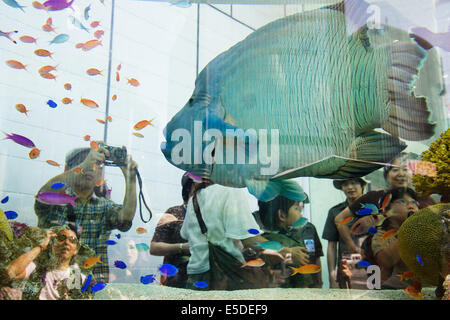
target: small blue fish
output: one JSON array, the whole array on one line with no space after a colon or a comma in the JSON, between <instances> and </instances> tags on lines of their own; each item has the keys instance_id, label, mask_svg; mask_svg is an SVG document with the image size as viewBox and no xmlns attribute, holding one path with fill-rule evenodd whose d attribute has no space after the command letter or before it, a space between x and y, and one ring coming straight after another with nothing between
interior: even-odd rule
<instances>
[{"instance_id":1,"label":"small blue fish","mask_svg":"<svg viewBox=\"0 0 450 320\"><path fill-rule=\"evenodd\" d=\"M150 248L147 244L143 243L138 243L140 244L136 244L136 249L139 251L148 251Z\"/></svg>"},{"instance_id":2,"label":"small blue fish","mask_svg":"<svg viewBox=\"0 0 450 320\"><path fill-rule=\"evenodd\" d=\"M307 224L308 220L304 217L302 217L296 221L293 225L289 227L290 230L295 229L300 229Z\"/></svg>"},{"instance_id":3,"label":"small blue fish","mask_svg":"<svg viewBox=\"0 0 450 320\"><path fill-rule=\"evenodd\" d=\"M103 282L98 282L100 283L96 283L91 289L91 292L97 292L104 289L105 288L107 284Z\"/></svg>"},{"instance_id":4,"label":"small blue fish","mask_svg":"<svg viewBox=\"0 0 450 320\"><path fill-rule=\"evenodd\" d=\"M356 263L356 264L361 267L366 268L370 266L372 264L370 263L369 262L364 260L361 260Z\"/></svg>"},{"instance_id":5,"label":"small blue fish","mask_svg":"<svg viewBox=\"0 0 450 320\"><path fill-rule=\"evenodd\" d=\"M4 214L6 215L7 219L12 220L17 218L18 216L18 214L14 211L5 211Z\"/></svg>"},{"instance_id":6,"label":"small blue fish","mask_svg":"<svg viewBox=\"0 0 450 320\"><path fill-rule=\"evenodd\" d=\"M372 213L372 209L370 208L363 208L356 212L356 214L361 216L368 215Z\"/></svg>"},{"instance_id":7,"label":"small blue fish","mask_svg":"<svg viewBox=\"0 0 450 320\"><path fill-rule=\"evenodd\" d=\"M25 11L22 9L26 7L24 6L22 6L18 4L15 0L3 0L4 3L9 6L13 8L17 8L21 9L24 13Z\"/></svg>"},{"instance_id":8,"label":"small blue fish","mask_svg":"<svg viewBox=\"0 0 450 320\"><path fill-rule=\"evenodd\" d=\"M369 233L373 235L377 233L377 229L374 227L370 227L368 230Z\"/></svg>"},{"instance_id":9,"label":"small blue fish","mask_svg":"<svg viewBox=\"0 0 450 320\"><path fill-rule=\"evenodd\" d=\"M9 200L9 196L7 196L1 200L1 203L4 204L8 202Z\"/></svg>"},{"instance_id":10,"label":"small blue fish","mask_svg":"<svg viewBox=\"0 0 450 320\"><path fill-rule=\"evenodd\" d=\"M423 267L424 265L424 263L422 259L419 254L416 254L416 258L419 264Z\"/></svg>"},{"instance_id":11,"label":"small blue fish","mask_svg":"<svg viewBox=\"0 0 450 320\"><path fill-rule=\"evenodd\" d=\"M48 100L47 103L51 108L56 108L57 106L57 104L52 100Z\"/></svg>"},{"instance_id":12,"label":"small blue fish","mask_svg":"<svg viewBox=\"0 0 450 320\"><path fill-rule=\"evenodd\" d=\"M116 234L115 236L118 240L119 238L120 240L121 236L120 234Z\"/></svg>"},{"instance_id":13,"label":"small blue fish","mask_svg":"<svg viewBox=\"0 0 450 320\"><path fill-rule=\"evenodd\" d=\"M125 269L127 267L125 263L123 261L117 260L114 262L114 266L120 269Z\"/></svg>"},{"instance_id":14,"label":"small blue fish","mask_svg":"<svg viewBox=\"0 0 450 320\"><path fill-rule=\"evenodd\" d=\"M182 0L181 1L177 1L171 2L172 5L180 8L187 8L191 7L192 3L190 1Z\"/></svg>"},{"instance_id":15,"label":"small blue fish","mask_svg":"<svg viewBox=\"0 0 450 320\"><path fill-rule=\"evenodd\" d=\"M163 264L159 269L160 273L166 276L174 276L178 271L178 270L174 265L168 264Z\"/></svg>"},{"instance_id":16,"label":"small blue fish","mask_svg":"<svg viewBox=\"0 0 450 320\"><path fill-rule=\"evenodd\" d=\"M56 36L55 37L51 42L50 40L49 44L65 43L64 42L68 41L69 37L69 35L67 34L60 34Z\"/></svg>"},{"instance_id":17,"label":"small blue fish","mask_svg":"<svg viewBox=\"0 0 450 320\"><path fill-rule=\"evenodd\" d=\"M208 285L209 284L203 281L198 281L194 283L194 287L195 286L198 288L206 288Z\"/></svg>"},{"instance_id":18,"label":"small blue fish","mask_svg":"<svg viewBox=\"0 0 450 320\"><path fill-rule=\"evenodd\" d=\"M106 240L104 243L107 245L115 245L117 242L113 240Z\"/></svg>"},{"instance_id":19,"label":"small blue fish","mask_svg":"<svg viewBox=\"0 0 450 320\"><path fill-rule=\"evenodd\" d=\"M269 249L274 250L278 252L282 250L283 247L282 244L276 241L267 241L265 242L259 243L256 245L254 246L258 246L264 249Z\"/></svg>"},{"instance_id":20,"label":"small blue fish","mask_svg":"<svg viewBox=\"0 0 450 320\"><path fill-rule=\"evenodd\" d=\"M89 19L89 12L91 8L91 4L85 8L84 11L84 17L86 21Z\"/></svg>"},{"instance_id":21,"label":"small blue fish","mask_svg":"<svg viewBox=\"0 0 450 320\"><path fill-rule=\"evenodd\" d=\"M59 182L52 184L51 188L54 189L59 189L65 186L65 184L60 182Z\"/></svg>"},{"instance_id":22,"label":"small blue fish","mask_svg":"<svg viewBox=\"0 0 450 320\"><path fill-rule=\"evenodd\" d=\"M379 209L378 208L375 204L369 203L367 204L362 204L362 207L368 209L372 209L371 214L375 215L379 213Z\"/></svg>"},{"instance_id":23,"label":"small blue fish","mask_svg":"<svg viewBox=\"0 0 450 320\"><path fill-rule=\"evenodd\" d=\"M90 274L87 278L82 288L81 287L81 292L85 292L88 288L92 280L93 276Z\"/></svg>"},{"instance_id":24,"label":"small blue fish","mask_svg":"<svg viewBox=\"0 0 450 320\"><path fill-rule=\"evenodd\" d=\"M69 17L73 25L74 25L81 29L86 31L86 32L90 33L89 31L79 20L72 16Z\"/></svg>"},{"instance_id":25,"label":"small blue fish","mask_svg":"<svg viewBox=\"0 0 450 320\"><path fill-rule=\"evenodd\" d=\"M155 280L156 279L153 274L149 274L151 275L142 276L140 277L140 281L142 284L146 284L153 283Z\"/></svg>"},{"instance_id":26,"label":"small blue fish","mask_svg":"<svg viewBox=\"0 0 450 320\"><path fill-rule=\"evenodd\" d=\"M247 231L251 234L252 234L256 235L260 233L257 229L250 229Z\"/></svg>"}]
</instances>

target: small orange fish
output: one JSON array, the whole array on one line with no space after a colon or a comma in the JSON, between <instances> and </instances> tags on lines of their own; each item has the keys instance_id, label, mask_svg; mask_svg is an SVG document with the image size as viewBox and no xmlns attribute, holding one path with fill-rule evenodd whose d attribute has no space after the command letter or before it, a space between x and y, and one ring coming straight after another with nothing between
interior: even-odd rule
<instances>
[{"instance_id":1,"label":"small orange fish","mask_svg":"<svg viewBox=\"0 0 450 320\"><path fill-rule=\"evenodd\" d=\"M142 134L137 132L133 132L132 134L138 137L144 138L143 137L145 136Z\"/></svg>"},{"instance_id":2,"label":"small orange fish","mask_svg":"<svg viewBox=\"0 0 450 320\"><path fill-rule=\"evenodd\" d=\"M146 229L142 227L138 227L136 230L136 232L140 234L147 233L147 230Z\"/></svg>"},{"instance_id":3,"label":"small orange fish","mask_svg":"<svg viewBox=\"0 0 450 320\"><path fill-rule=\"evenodd\" d=\"M19 38L22 42L27 43L36 43L36 41L37 39L33 37L24 35Z\"/></svg>"},{"instance_id":4,"label":"small orange fish","mask_svg":"<svg viewBox=\"0 0 450 320\"><path fill-rule=\"evenodd\" d=\"M6 61L6 64L12 68L19 69L23 69L27 70L26 67L26 65L24 65L20 62L15 60L10 60Z\"/></svg>"},{"instance_id":5,"label":"small orange fish","mask_svg":"<svg viewBox=\"0 0 450 320\"><path fill-rule=\"evenodd\" d=\"M98 39L99 39L104 35L104 31L102 30L97 30L94 34L94 36Z\"/></svg>"},{"instance_id":6,"label":"small orange fish","mask_svg":"<svg viewBox=\"0 0 450 320\"><path fill-rule=\"evenodd\" d=\"M47 50L43 49L38 49L34 51L35 54L42 57L48 57L52 58L52 53Z\"/></svg>"},{"instance_id":7,"label":"small orange fish","mask_svg":"<svg viewBox=\"0 0 450 320\"><path fill-rule=\"evenodd\" d=\"M58 66L54 66L46 65L48 66L44 66L39 69L38 72L41 74L47 73L54 70L56 71L56 67Z\"/></svg>"},{"instance_id":8,"label":"small orange fish","mask_svg":"<svg viewBox=\"0 0 450 320\"><path fill-rule=\"evenodd\" d=\"M110 122L112 122L112 117L111 116L107 116L106 119Z\"/></svg>"},{"instance_id":9,"label":"small orange fish","mask_svg":"<svg viewBox=\"0 0 450 320\"><path fill-rule=\"evenodd\" d=\"M145 120L139 121L139 122L135 124L133 128L136 130L140 130L147 126L148 125L153 125L152 123L153 119L149 120Z\"/></svg>"},{"instance_id":10,"label":"small orange fish","mask_svg":"<svg viewBox=\"0 0 450 320\"><path fill-rule=\"evenodd\" d=\"M67 98L69 97L64 97L64 99L63 97L61 101L65 104L69 104L72 103L73 99Z\"/></svg>"},{"instance_id":11,"label":"small orange fish","mask_svg":"<svg viewBox=\"0 0 450 320\"><path fill-rule=\"evenodd\" d=\"M25 109L27 108L22 104L16 104L15 106L16 110L17 110L22 113L23 113L27 116L28 116L27 113L28 112L32 110Z\"/></svg>"},{"instance_id":12,"label":"small orange fish","mask_svg":"<svg viewBox=\"0 0 450 320\"><path fill-rule=\"evenodd\" d=\"M83 47L84 45L84 43L77 43L75 46L75 48L79 49Z\"/></svg>"},{"instance_id":13,"label":"small orange fish","mask_svg":"<svg viewBox=\"0 0 450 320\"><path fill-rule=\"evenodd\" d=\"M90 68L86 70L86 72L87 74L92 76L99 75L99 74L102 75L102 73L100 73L104 70L101 71L95 68Z\"/></svg>"},{"instance_id":14,"label":"small orange fish","mask_svg":"<svg viewBox=\"0 0 450 320\"><path fill-rule=\"evenodd\" d=\"M66 90L71 90L72 87L70 83L66 83L65 82L64 87Z\"/></svg>"},{"instance_id":15,"label":"small orange fish","mask_svg":"<svg viewBox=\"0 0 450 320\"><path fill-rule=\"evenodd\" d=\"M37 1L33 1L32 4L33 7L40 10L47 10L47 9L44 5Z\"/></svg>"},{"instance_id":16,"label":"small orange fish","mask_svg":"<svg viewBox=\"0 0 450 320\"><path fill-rule=\"evenodd\" d=\"M83 174L83 169L80 167L78 167L74 169L74 172L79 174Z\"/></svg>"},{"instance_id":17,"label":"small orange fish","mask_svg":"<svg viewBox=\"0 0 450 320\"><path fill-rule=\"evenodd\" d=\"M82 138L86 141L90 141L90 137L91 139L90 135L86 135Z\"/></svg>"},{"instance_id":18,"label":"small orange fish","mask_svg":"<svg viewBox=\"0 0 450 320\"><path fill-rule=\"evenodd\" d=\"M80 102L84 105L88 107L95 108L99 107L99 106L95 101L88 99L82 99L84 98L80 99Z\"/></svg>"},{"instance_id":19,"label":"small orange fish","mask_svg":"<svg viewBox=\"0 0 450 320\"><path fill-rule=\"evenodd\" d=\"M119 64L116 68L117 71L120 71L121 69L121 64Z\"/></svg>"},{"instance_id":20,"label":"small orange fish","mask_svg":"<svg viewBox=\"0 0 450 320\"><path fill-rule=\"evenodd\" d=\"M52 160L46 160L47 163L53 166L61 167L60 166L60 164Z\"/></svg>"},{"instance_id":21,"label":"small orange fish","mask_svg":"<svg viewBox=\"0 0 450 320\"><path fill-rule=\"evenodd\" d=\"M296 268L290 266L291 269L295 271L294 272L291 276L292 276L298 273L303 274L310 274L319 273L317 272L321 271L321 267L317 265L313 264L309 264Z\"/></svg>"},{"instance_id":22,"label":"small orange fish","mask_svg":"<svg viewBox=\"0 0 450 320\"><path fill-rule=\"evenodd\" d=\"M83 44L83 48L82 46L83 51L87 51L92 49L99 45L102 45L101 41L94 39L95 40L90 40Z\"/></svg>"},{"instance_id":23,"label":"small orange fish","mask_svg":"<svg viewBox=\"0 0 450 320\"><path fill-rule=\"evenodd\" d=\"M56 76L54 74L47 72L49 73L44 73L40 74L40 76L46 79L54 79L56 82Z\"/></svg>"},{"instance_id":24,"label":"small orange fish","mask_svg":"<svg viewBox=\"0 0 450 320\"><path fill-rule=\"evenodd\" d=\"M99 147L96 141L91 141L90 144L91 149L96 150L98 150Z\"/></svg>"},{"instance_id":25,"label":"small orange fish","mask_svg":"<svg viewBox=\"0 0 450 320\"><path fill-rule=\"evenodd\" d=\"M46 32L54 32L56 33L55 29L50 25L49 24L45 24L43 25L42 26L42 30Z\"/></svg>"},{"instance_id":26,"label":"small orange fish","mask_svg":"<svg viewBox=\"0 0 450 320\"><path fill-rule=\"evenodd\" d=\"M386 240L391 238L397 233L398 229L391 229L387 231L382 235L382 238L383 242Z\"/></svg>"},{"instance_id":27,"label":"small orange fish","mask_svg":"<svg viewBox=\"0 0 450 320\"><path fill-rule=\"evenodd\" d=\"M127 79L129 84L136 87L140 85L139 81L134 78L129 78L131 79Z\"/></svg>"},{"instance_id":28,"label":"small orange fish","mask_svg":"<svg viewBox=\"0 0 450 320\"><path fill-rule=\"evenodd\" d=\"M414 277L414 273L411 271L407 271L402 274L398 274L396 275L400 277L400 280L409 280L413 278Z\"/></svg>"},{"instance_id":29,"label":"small orange fish","mask_svg":"<svg viewBox=\"0 0 450 320\"><path fill-rule=\"evenodd\" d=\"M96 186L100 186L106 184L106 181L104 180L100 180L102 179L98 180L96 183Z\"/></svg>"},{"instance_id":30,"label":"small orange fish","mask_svg":"<svg viewBox=\"0 0 450 320\"><path fill-rule=\"evenodd\" d=\"M94 266L98 263L103 263L100 259L101 255L98 255L100 256L90 258L85 261L83 265L84 268L90 268Z\"/></svg>"},{"instance_id":31,"label":"small orange fish","mask_svg":"<svg viewBox=\"0 0 450 320\"><path fill-rule=\"evenodd\" d=\"M98 166L95 162L93 165L93 169L95 172L98 168Z\"/></svg>"},{"instance_id":32,"label":"small orange fish","mask_svg":"<svg viewBox=\"0 0 450 320\"><path fill-rule=\"evenodd\" d=\"M102 124L105 124L105 121L101 119L98 119L97 117L96 121Z\"/></svg>"},{"instance_id":33,"label":"small orange fish","mask_svg":"<svg viewBox=\"0 0 450 320\"><path fill-rule=\"evenodd\" d=\"M338 223L335 224L338 226L340 226L346 224L350 222L355 218L352 217L348 217Z\"/></svg>"},{"instance_id":34,"label":"small orange fish","mask_svg":"<svg viewBox=\"0 0 450 320\"><path fill-rule=\"evenodd\" d=\"M412 286L408 286L405 290L405 293L410 297L417 300L421 300L422 298L422 293Z\"/></svg>"},{"instance_id":35,"label":"small orange fish","mask_svg":"<svg viewBox=\"0 0 450 320\"><path fill-rule=\"evenodd\" d=\"M120 81L120 77L119 72L116 72L116 81L119 82Z\"/></svg>"},{"instance_id":36,"label":"small orange fish","mask_svg":"<svg viewBox=\"0 0 450 320\"><path fill-rule=\"evenodd\" d=\"M251 260L244 263L241 267L242 268L247 266L254 267L260 267L264 265L265 264L264 260L260 259L254 259L256 260Z\"/></svg>"},{"instance_id":37,"label":"small orange fish","mask_svg":"<svg viewBox=\"0 0 450 320\"><path fill-rule=\"evenodd\" d=\"M100 22L98 21L94 21L92 22L91 22L90 26L93 28L95 28L99 26L100 24Z\"/></svg>"},{"instance_id":38,"label":"small orange fish","mask_svg":"<svg viewBox=\"0 0 450 320\"><path fill-rule=\"evenodd\" d=\"M39 157L40 153L40 150L37 148L33 148L29 153L30 160L31 159L37 159L35 158Z\"/></svg>"},{"instance_id":39,"label":"small orange fish","mask_svg":"<svg viewBox=\"0 0 450 320\"><path fill-rule=\"evenodd\" d=\"M382 202L380 207L380 211L383 212L390 202L392 198L392 194L390 193L386 195Z\"/></svg>"},{"instance_id":40,"label":"small orange fish","mask_svg":"<svg viewBox=\"0 0 450 320\"><path fill-rule=\"evenodd\" d=\"M112 99L114 102L117 98L117 96L115 93L112 97Z\"/></svg>"},{"instance_id":41,"label":"small orange fish","mask_svg":"<svg viewBox=\"0 0 450 320\"><path fill-rule=\"evenodd\" d=\"M46 20L46 24L51 26L52 24L52 18L50 17Z\"/></svg>"}]
</instances>

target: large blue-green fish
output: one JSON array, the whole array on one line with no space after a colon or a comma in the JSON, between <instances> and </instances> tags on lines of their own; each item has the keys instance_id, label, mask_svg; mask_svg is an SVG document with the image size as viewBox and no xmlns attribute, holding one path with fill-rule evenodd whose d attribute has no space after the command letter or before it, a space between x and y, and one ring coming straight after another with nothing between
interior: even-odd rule
<instances>
[{"instance_id":1,"label":"large blue-green fish","mask_svg":"<svg viewBox=\"0 0 450 320\"><path fill-rule=\"evenodd\" d=\"M398 138L418 141L430 138L434 133L434 124L429 122L429 97L414 95L415 84L430 52L423 48L405 31L384 25L374 29L356 19L357 25L352 24L352 17L364 17L365 10L358 15L358 1L346 1L345 6L341 4L292 15L267 24L212 60L197 77L194 92L185 106L173 117L164 130L165 141L160 147L167 160L179 168L210 179L216 183L233 187L245 187L260 200L267 201L280 194L282 180L303 176L336 179L363 176L377 169L400 153L407 145ZM433 74L437 79L443 75ZM234 131L236 138L229 136Z\"/></svg>"}]
</instances>

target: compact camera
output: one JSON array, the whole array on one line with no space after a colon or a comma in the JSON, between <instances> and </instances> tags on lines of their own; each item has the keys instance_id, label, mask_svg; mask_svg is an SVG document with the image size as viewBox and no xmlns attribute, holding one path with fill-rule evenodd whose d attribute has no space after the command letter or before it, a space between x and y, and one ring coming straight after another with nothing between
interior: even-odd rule
<instances>
[{"instance_id":1,"label":"compact camera","mask_svg":"<svg viewBox=\"0 0 450 320\"><path fill-rule=\"evenodd\" d=\"M125 147L115 147L103 144L101 146L109 151L109 156L106 157L104 165L107 166L121 166L125 165L125 163L127 155L127 151Z\"/></svg>"}]
</instances>

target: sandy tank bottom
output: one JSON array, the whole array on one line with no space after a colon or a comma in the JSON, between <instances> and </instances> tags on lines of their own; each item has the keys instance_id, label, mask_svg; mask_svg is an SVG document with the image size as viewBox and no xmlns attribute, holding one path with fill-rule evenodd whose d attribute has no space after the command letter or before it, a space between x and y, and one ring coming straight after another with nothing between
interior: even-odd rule
<instances>
[{"instance_id":1,"label":"sandy tank bottom","mask_svg":"<svg viewBox=\"0 0 450 320\"><path fill-rule=\"evenodd\" d=\"M330 289L286 289L274 288L247 290L225 291L199 291L167 287L156 285L128 284L123 283L113 283L95 294L94 300L413 300L402 290L360 290ZM435 293L435 288L427 287L422 290L423 295L422 300L436 300Z\"/></svg>"}]
</instances>

